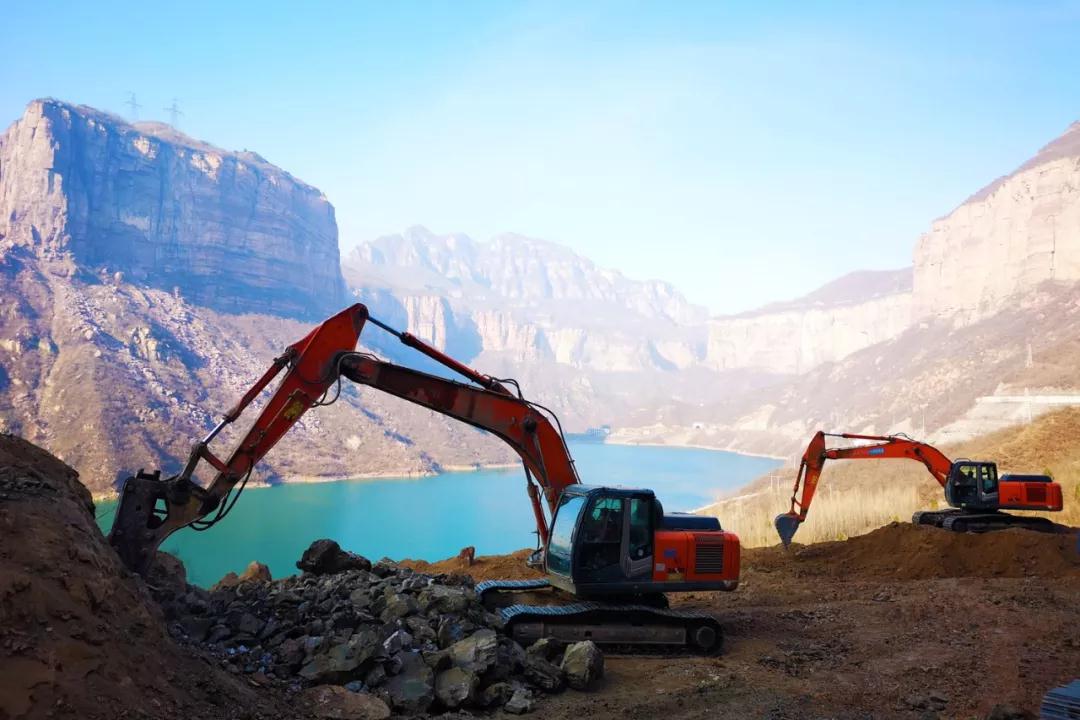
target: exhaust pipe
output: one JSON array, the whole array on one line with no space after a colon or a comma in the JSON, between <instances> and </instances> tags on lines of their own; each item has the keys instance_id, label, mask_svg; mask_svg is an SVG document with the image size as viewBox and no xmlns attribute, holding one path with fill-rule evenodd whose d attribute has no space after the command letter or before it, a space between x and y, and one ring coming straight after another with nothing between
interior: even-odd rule
<instances>
[{"instance_id":1,"label":"exhaust pipe","mask_svg":"<svg viewBox=\"0 0 1080 720\"><path fill-rule=\"evenodd\" d=\"M786 513L776 516L774 521L774 525L782 543L785 548L789 546L802 521L795 513Z\"/></svg>"}]
</instances>

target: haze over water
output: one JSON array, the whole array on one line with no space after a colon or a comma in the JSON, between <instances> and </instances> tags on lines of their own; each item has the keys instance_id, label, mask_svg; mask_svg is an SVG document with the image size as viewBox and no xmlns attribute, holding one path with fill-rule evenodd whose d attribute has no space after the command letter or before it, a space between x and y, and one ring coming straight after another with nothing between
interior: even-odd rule
<instances>
[{"instance_id":1,"label":"haze over water","mask_svg":"<svg viewBox=\"0 0 1080 720\"><path fill-rule=\"evenodd\" d=\"M500 554L536 545L534 525L521 468L440 474L431 477L296 484L246 491L226 520L207 532L179 531L162 548L181 557L187 569L189 582L208 587L230 571L241 572L252 559L267 564L276 579L296 572L295 562L313 539L331 538L374 561L382 557L438 560L455 555L463 546L475 546L478 554ZM587 484L645 487L655 490L667 511L688 510L710 503L719 493L735 489L779 465L779 461L724 452L678 448L609 445L572 441L570 445L582 481ZM104 532L112 525L112 503L100 503L97 512Z\"/></svg>"}]
</instances>

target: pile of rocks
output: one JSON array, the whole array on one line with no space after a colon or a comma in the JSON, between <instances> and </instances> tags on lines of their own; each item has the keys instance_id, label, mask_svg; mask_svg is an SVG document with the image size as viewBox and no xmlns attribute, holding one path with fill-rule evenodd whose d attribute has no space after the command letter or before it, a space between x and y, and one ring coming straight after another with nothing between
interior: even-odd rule
<instances>
[{"instance_id":1,"label":"pile of rocks","mask_svg":"<svg viewBox=\"0 0 1080 720\"><path fill-rule=\"evenodd\" d=\"M501 618L483 608L467 575L424 575L385 560L373 564L363 557L342 551L332 540L314 542L297 564L304 574L272 582L264 566L255 565L240 576L231 575L209 591L190 586L164 603L174 637L209 648L230 672L247 675L257 684L281 684L294 691L306 690L315 702L362 704L366 709L356 717L387 717L390 710L406 714L470 708L502 708L511 713L528 713L538 692L558 692L566 686L582 690L595 688L603 674L603 655L591 641L568 645L546 638L525 649L504 633Z\"/></svg>"}]
</instances>

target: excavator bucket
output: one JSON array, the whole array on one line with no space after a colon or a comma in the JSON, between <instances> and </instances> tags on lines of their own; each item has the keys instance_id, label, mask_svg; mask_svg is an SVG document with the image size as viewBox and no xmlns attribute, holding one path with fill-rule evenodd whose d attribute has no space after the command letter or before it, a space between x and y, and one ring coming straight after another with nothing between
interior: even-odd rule
<instances>
[{"instance_id":1,"label":"excavator bucket","mask_svg":"<svg viewBox=\"0 0 1080 720\"><path fill-rule=\"evenodd\" d=\"M801 521L798 516L792 513L786 513L776 516L774 523L775 527L782 543L785 548L789 546L794 535L801 523Z\"/></svg>"}]
</instances>

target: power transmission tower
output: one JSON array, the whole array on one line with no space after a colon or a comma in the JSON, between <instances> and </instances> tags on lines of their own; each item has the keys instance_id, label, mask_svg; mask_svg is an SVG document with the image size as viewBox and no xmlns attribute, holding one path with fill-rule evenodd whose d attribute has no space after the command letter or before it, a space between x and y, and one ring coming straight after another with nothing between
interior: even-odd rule
<instances>
[{"instance_id":1,"label":"power transmission tower","mask_svg":"<svg viewBox=\"0 0 1080 720\"><path fill-rule=\"evenodd\" d=\"M138 109L142 107L137 101L135 92L129 92L129 99L124 103L129 109L132 122L138 119Z\"/></svg>"},{"instance_id":2,"label":"power transmission tower","mask_svg":"<svg viewBox=\"0 0 1080 720\"><path fill-rule=\"evenodd\" d=\"M174 128L178 128L178 118L184 114L180 109L176 98L173 98L172 103L173 104L163 109L170 114L170 123Z\"/></svg>"}]
</instances>

